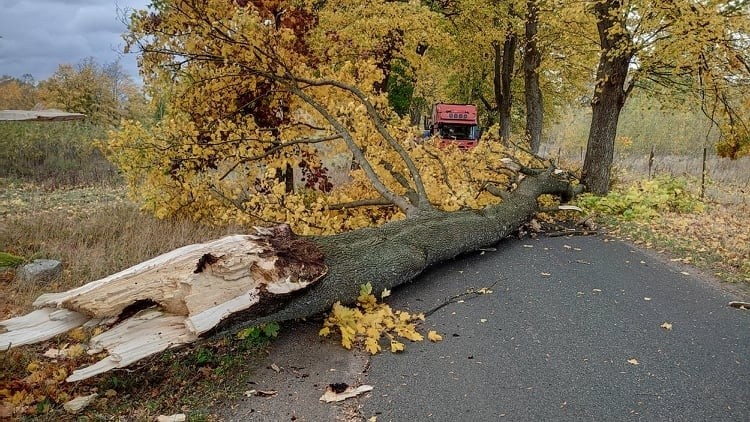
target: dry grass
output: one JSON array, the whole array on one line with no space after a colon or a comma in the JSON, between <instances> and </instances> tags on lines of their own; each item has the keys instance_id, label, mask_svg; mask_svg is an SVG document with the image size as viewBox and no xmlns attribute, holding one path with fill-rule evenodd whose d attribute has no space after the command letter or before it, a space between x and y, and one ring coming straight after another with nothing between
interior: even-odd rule
<instances>
[{"instance_id":1,"label":"dry grass","mask_svg":"<svg viewBox=\"0 0 750 422\"><path fill-rule=\"evenodd\" d=\"M213 401L235 394L265 340L221 340L217 342L201 342L146 359L132 371L112 373L79 383L64 383L64 376L75 368L92 363L88 356L57 361L41 358L47 348L83 342L71 333L40 344L0 352L0 418L32 418L36 420L108 420L120 418L127 420L154 420L157 415L184 412L200 420L212 419L205 411ZM207 227L181 220L160 220L139 211L136 205L126 200L122 188L100 187L71 188L47 192L35 185L21 185L0 181L0 249L28 258L51 258L61 260L64 265L63 277L49 285L23 286L15 280L12 271L0 274L0 320L29 311L33 300L41 293L66 290L113 273L180 246L215 238L240 229ZM85 411L85 415L70 416L61 409L62 403L78 395L86 395L98 391L101 397Z\"/></svg>"},{"instance_id":2,"label":"dry grass","mask_svg":"<svg viewBox=\"0 0 750 422\"><path fill-rule=\"evenodd\" d=\"M7 274L0 281L0 319L29 310L31 302L42 292L67 290L116 272L152 257L184 245L203 241L227 234L228 230L203 226L182 220L160 220L140 212L136 205L124 199L124 191L120 188L88 188L68 189L46 193L29 185L6 185L0 194L0 249L29 259L46 258L61 260L64 266L63 277L47 286L29 286L11 282L12 278Z\"/></svg>"}]
</instances>

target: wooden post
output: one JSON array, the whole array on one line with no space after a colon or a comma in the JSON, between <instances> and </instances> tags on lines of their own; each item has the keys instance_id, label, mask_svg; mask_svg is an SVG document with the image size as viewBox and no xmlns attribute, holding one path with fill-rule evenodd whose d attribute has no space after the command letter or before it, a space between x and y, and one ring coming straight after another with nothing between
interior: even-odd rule
<instances>
[{"instance_id":1,"label":"wooden post","mask_svg":"<svg viewBox=\"0 0 750 422\"><path fill-rule=\"evenodd\" d=\"M707 169L706 170L707 152L707 148L705 147L704 146L703 151L702 167L701 178L701 186L700 197L702 201L704 199L705 191L705 181Z\"/></svg>"},{"instance_id":2,"label":"wooden post","mask_svg":"<svg viewBox=\"0 0 750 422\"><path fill-rule=\"evenodd\" d=\"M652 168L654 160L654 147L652 146L648 161L648 177L650 181L652 177Z\"/></svg>"}]
</instances>

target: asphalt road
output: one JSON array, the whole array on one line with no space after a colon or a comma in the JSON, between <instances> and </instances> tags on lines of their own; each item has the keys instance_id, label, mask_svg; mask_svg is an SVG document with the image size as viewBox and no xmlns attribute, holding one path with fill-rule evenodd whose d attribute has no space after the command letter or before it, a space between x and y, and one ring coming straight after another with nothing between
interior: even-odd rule
<instances>
[{"instance_id":1,"label":"asphalt road","mask_svg":"<svg viewBox=\"0 0 750 422\"><path fill-rule=\"evenodd\" d=\"M628 243L595 237L551 238L542 237L536 240L507 240L498 245L497 250L471 254L432 269L413 282L394 291L388 302L395 308L425 313L455 298L432 313L422 325L422 332L433 329L444 336L441 342L408 343L405 352L398 354L385 353L369 358L361 353L346 352L333 341L315 337L319 324L305 323L284 326L281 338L272 346L268 357L248 379L248 388L272 389L278 393L271 397L248 397L226 406L219 415L228 420L366 420L376 415L377 421L618 420L674 420L687 421L750 420L750 312L726 306L729 301L741 298L710 278L698 275L694 269L676 266L657 254L635 248ZM327 383L372 384L373 392L338 404L328 404L318 401ZM465 294L483 288L493 291L488 294ZM671 324L671 330L661 327L665 322Z\"/></svg>"}]
</instances>

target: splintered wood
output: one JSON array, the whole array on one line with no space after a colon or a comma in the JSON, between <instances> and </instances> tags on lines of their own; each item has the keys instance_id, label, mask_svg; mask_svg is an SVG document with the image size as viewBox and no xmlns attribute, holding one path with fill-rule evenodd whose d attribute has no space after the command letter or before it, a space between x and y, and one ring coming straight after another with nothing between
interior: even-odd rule
<instances>
[{"instance_id":1,"label":"splintered wood","mask_svg":"<svg viewBox=\"0 0 750 422\"><path fill-rule=\"evenodd\" d=\"M108 330L91 339L88 353L93 355L105 351L109 354L94 365L74 371L68 378L69 382L85 379L112 369L124 367L136 361L166 349L197 340L199 336L215 327L232 314L271 302L283 301L288 294L305 288L324 277L327 271L322 254L312 242L296 237L286 224L268 229L257 229L257 235L232 235L210 242L185 246L104 278L65 292L41 295L33 304L39 309L27 315L0 321L0 349L43 341L81 325L98 325Z\"/></svg>"}]
</instances>

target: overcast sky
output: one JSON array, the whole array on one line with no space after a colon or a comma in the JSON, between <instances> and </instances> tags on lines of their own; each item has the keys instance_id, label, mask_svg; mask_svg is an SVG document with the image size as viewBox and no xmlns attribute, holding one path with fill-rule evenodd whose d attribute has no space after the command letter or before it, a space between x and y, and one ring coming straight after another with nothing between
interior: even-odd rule
<instances>
[{"instance_id":1,"label":"overcast sky","mask_svg":"<svg viewBox=\"0 0 750 422\"><path fill-rule=\"evenodd\" d=\"M94 57L99 64L111 63L119 58L124 69L137 81L136 55L122 53L124 43L120 35L126 30L122 20L123 10L144 9L151 0L0 0L0 64L0 75L20 76L30 74L38 81L46 79L53 74L59 65L64 63L75 64L88 57Z\"/></svg>"}]
</instances>

